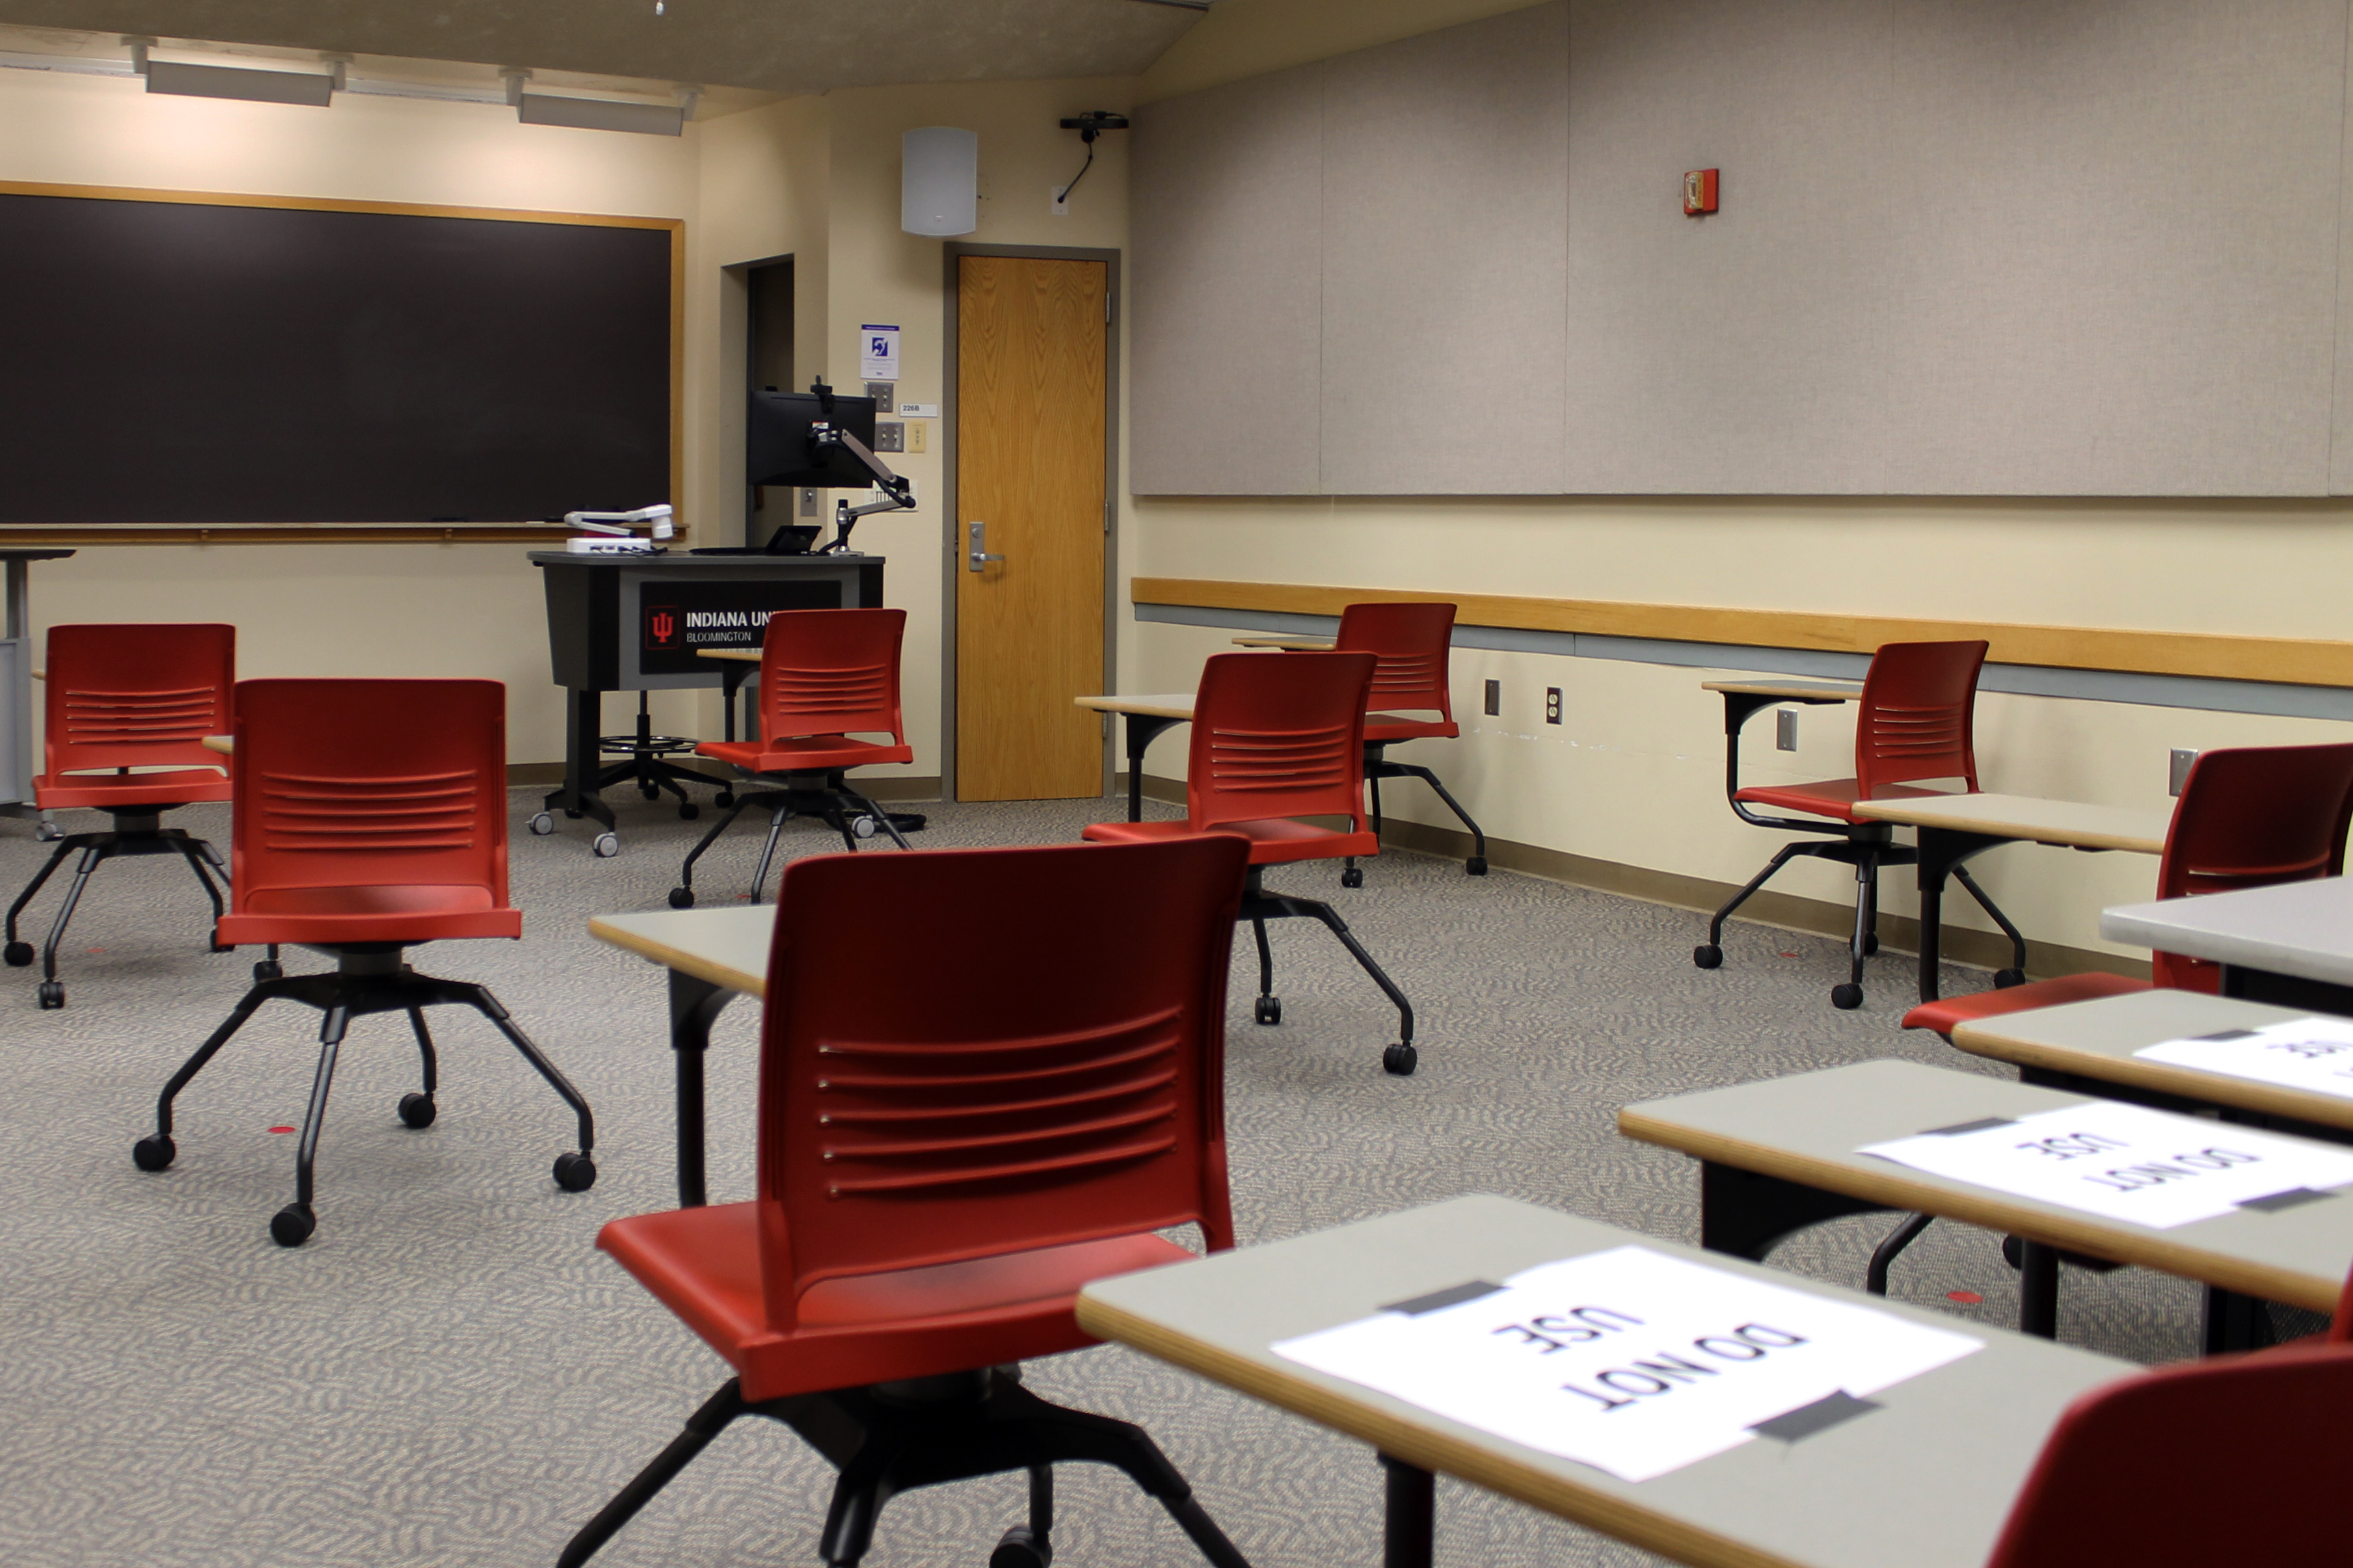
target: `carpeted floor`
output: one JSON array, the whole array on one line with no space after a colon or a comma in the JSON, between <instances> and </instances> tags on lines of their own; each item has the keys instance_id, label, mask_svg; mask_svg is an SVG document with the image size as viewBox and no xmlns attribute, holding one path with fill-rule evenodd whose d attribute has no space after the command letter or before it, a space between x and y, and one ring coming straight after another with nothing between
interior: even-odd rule
<instances>
[{"instance_id":1,"label":"carpeted floor","mask_svg":"<svg viewBox=\"0 0 2353 1568\"><path fill-rule=\"evenodd\" d=\"M393 1113L417 1067L398 1017L363 1019L346 1046L321 1151L318 1235L294 1252L272 1245L266 1221L291 1194L292 1146L315 1063L317 1015L288 1004L262 1015L180 1100L177 1165L146 1175L129 1158L164 1079L241 995L254 953L207 954L202 898L183 868L156 858L108 865L65 945L66 1010L37 1011L33 971L0 971L0 1040L11 1087L0 1110L0 1561L28 1566L543 1565L724 1378L724 1367L591 1245L603 1220L673 1205L670 1066L660 973L585 935L589 914L659 907L694 827L658 806L625 807L621 856L596 861L578 830L534 840L517 791L512 883L526 938L419 949L419 969L487 984L589 1097L598 1119L598 1184L568 1195L548 1175L571 1137L563 1107L482 1022L442 1010L440 1120L413 1133ZM1678 1241L1696 1239L1697 1174L1684 1159L1619 1138L1612 1117L1626 1101L1883 1056L1989 1071L1934 1039L1899 1031L1909 961L1881 960L1864 1008L1839 1014L1825 1000L1844 963L1836 943L1754 925L1733 927L1720 972L1690 965L1699 916L1504 873L1472 880L1452 863L1392 853L1351 893L1329 865L1281 869L1271 883L1331 899L1417 1003L1422 1068L1407 1080L1378 1069L1395 1013L1325 934L1297 921L1275 928L1283 1026L1251 1025L1245 935L1229 1039L1229 1134L1237 1221L1244 1245L1472 1191L1500 1192ZM1033 1366L1042 1393L1147 1425L1257 1568L1312 1568L1378 1560L1378 1475L1368 1449L1112 1346ZM739 1425L599 1556L609 1568L812 1563L831 1471L781 1427ZM2063 1339L2149 1363L2195 1352L2195 1288L2140 1270L2067 1271ZM1441 1481L1439 1556L1445 1564L1621 1564L1656 1560L1499 1499ZM873 1568L985 1563L1000 1531L1020 1519L1019 1481L1005 1478L902 1497L883 1514ZM1075 1566L1198 1562L1156 1506L1090 1467L1062 1478L1057 1561ZM2015 1322L2015 1279L1985 1233L1938 1225L1896 1268L1894 1294L1976 1322ZM749 1193L752 1010L723 1017L711 1056L712 1197ZM1106 802L935 807L921 847L1069 842ZM1831 1223L1785 1245L1776 1265L1856 1285L1883 1217ZM745 824L703 863L707 906L748 878L759 836ZM0 886L18 887L44 852L24 823L0 823ZM174 818L226 843L225 806ZM795 854L832 848L820 828L787 829ZM1986 976L1954 969L1947 986L1974 990Z\"/></svg>"}]
</instances>

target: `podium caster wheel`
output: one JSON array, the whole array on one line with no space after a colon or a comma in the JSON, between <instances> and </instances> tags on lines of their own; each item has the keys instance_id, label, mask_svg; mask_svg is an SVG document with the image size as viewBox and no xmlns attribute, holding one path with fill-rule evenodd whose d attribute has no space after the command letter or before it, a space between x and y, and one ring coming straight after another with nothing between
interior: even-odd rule
<instances>
[{"instance_id":1,"label":"podium caster wheel","mask_svg":"<svg viewBox=\"0 0 2353 1568\"><path fill-rule=\"evenodd\" d=\"M54 980L42 982L38 988L37 996L38 1006L43 1010L60 1010L66 1005L66 993L62 984Z\"/></svg>"},{"instance_id":2,"label":"podium caster wheel","mask_svg":"<svg viewBox=\"0 0 2353 1568\"><path fill-rule=\"evenodd\" d=\"M310 1205L298 1203L289 1205L272 1216L269 1225L271 1237L281 1247L293 1247L302 1246L315 1230L315 1216Z\"/></svg>"},{"instance_id":3,"label":"podium caster wheel","mask_svg":"<svg viewBox=\"0 0 2353 1568\"><path fill-rule=\"evenodd\" d=\"M1699 944L1694 948L1693 960L1696 967L1705 970L1713 970L1720 967L1723 962L1723 951L1716 943Z\"/></svg>"},{"instance_id":4,"label":"podium caster wheel","mask_svg":"<svg viewBox=\"0 0 2353 1568\"><path fill-rule=\"evenodd\" d=\"M1385 1071L1394 1076L1410 1076L1418 1065L1418 1051L1410 1043L1392 1044L1384 1049L1382 1063Z\"/></svg>"},{"instance_id":5,"label":"podium caster wheel","mask_svg":"<svg viewBox=\"0 0 2353 1568\"><path fill-rule=\"evenodd\" d=\"M1860 1006L1863 998L1862 989L1860 985L1850 983L1836 985L1831 992L1831 1003L1834 1007L1841 1010L1852 1010Z\"/></svg>"},{"instance_id":6,"label":"podium caster wheel","mask_svg":"<svg viewBox=\"0 0 2353 1568\"><path fill-rule=\"evenodd\" d=\"M6 964L13 967L27 967L34 962L36 951L30 943L22 942L9 942L0 952L0 958L4 958Z\"/></svg>"},{"instance_id":7,"label":"podium caster wheel","mask_svg":"<svg viewBox=\"0 0 2353 1568\"><path fill-rule=\"evenodd\" d=\"M1344 889L1361 889L1364 884L1364 874L1360 868L1349 868L1344 869L1339 882Z\"/></svg>"},{"instance_id":8,"label":"podium caster wheel","mask_svg":"<svg viewBox=\"0 0 2353 1568\"><path fill-rule=\"evenodd\" d=\"M678 814L681 819L691 821L697 819L701 814L699 805L690 801L681 803L678 808Z\"/></svg>"},{"instance_id":9,"label":"podium caster wheel","mask_svg":"<svg viewBox=\"0 0 2353 1568\"><path fill-rule=\"evenodd\" d=\"M617 835L611 832L601 833L593 842L592 849L597 858L612 858L619 853L620 844Z\"/></svg>"},{"instance_id":10,"label":"podium caster wheel","mask_svg":"<svg viewBox=\"0 0 2353 1568\"><path fill-rule=\"evenodd\" d=\"M1997 989L2008 989L2026 984L2026 977L2021 970L2014 968L2007 968L1997 972L1994 977L1994 984Z\"/></svg>"},{"instance_id":11,"label":"podium caster wheel","mask_svg":"<svg viewBox=\"0 0 2353 1568\"><path fill-rule=\"evenodd\" d=\"M252 973L256 983L283 978L284 973L281 963L274 960L264 960L255 963Z\"/></svg>"},{"instance_id":12,"label":"podium caster wheel","mask_svg":"<svg viewBox=\"0 0 2353 1568\"><path fill-rule=\"evenodd\" d=\"M595 1183L597 1173L592 1158L585 1152L566 1152L558 1156L554 1164L553 1174L557 1185L565 1191L576 1193L588 1190Z\"/></svg>"},{"instance_id":13,"label":"podium caster wheel","mask_svg":"<svg viewBox=\"0 0 2353 1568\"><path fill-rule=\"evenodd\" d=\"M1254 1006L1254 1021L1261 1026L1274 1026L1281 1024L1282 1014L1282 1005L1279 997L1262 996L1256 1000Z\"/></svg>"},{"instance_id":14,"label":"podium caster wheel","mask_svg":"<svg viewBox=\"0 0 2353 1568\"><path fill-rule=\"evenodd\" d=\"M1464 868L1467 875L1477 877L1485 877L1489 870L1488 863L1484 856L1474 856L1466 860Z\"/></svg>"},{"instance_id":15,"label":"podium caster wheel","mask_svg":"<svg viewBox=\"0 0 2353 1568\"><path fill-rule=\"evenodd\" d=\"M1862 951L1866 957L1876 954L1880 948L1880 941L1875 933L1866 935L1863 942Z\"/></svg>"},{"instance_id":16,"label":"podium caster wheel","mask_svg":"<svg viewBox=\"0 0 2353 1568\"><path fill-rule=\"evenodd\" d=\"M40 842L54 842L65 837L63 830L52 822L44 820L37 824L35 830L35 838Z\"/></svg>"},{"instance_id":17,"label":"podium caster wheel","mask_svg":"<svg viewBox=\"0 0 2353 1568\"><path fill-rule=\"evenodd\" d=\"M668 900L670 907L677 910L692 909L695 905L695 894L690 887L678 887L670 890Z\"/></svg>"},{"instance_id":18,"label":"podium caster wheel","mask_svg":"<svg viewBox=\"0 0 2353 1568\"><path fill-rule=\"evenodd\" d=\"M138 1141L132 1151L134 1163L142 1172L159 1173L169 1169L176 1155L175 1143L167 1136L158 1134Z\"/></svg>"},{"instance_id":19,"label":"podium caster wheel","mask_svg":"<svg viewBox=\"0 0 2353 1568\"><path fill-rule=\"evenodd\" d=\"M1050 1547L1038 1542L1028 1528L1018 1526L1007 1531L988 1560L988 1568L1050 1568L1052 1555Z\"/></svg>"},{"instance_id":20,"label":"podium caster wheel","mask_svg":"<svg viewBox=\"0 0 2353 1568\"><path fill-rule=\"evenodd\" d=\"M432 1125L438 1114L438 1108L431 1094L424 1092L412 1092L402 1096L396 1110L403 1123L412 1130L423 1130Z\"/></svg>"},{"instance_id":21,"label":"podium caster wheel","mask_svg":"<svg viewBox=\"0 0 2353 1568\"><path fill-rule=\"evenodd\" d=\"M543 810L528 819L528 830L534 836L547 836L553 834L555 826L552 813Z\"/></svg>"}]
</instances>

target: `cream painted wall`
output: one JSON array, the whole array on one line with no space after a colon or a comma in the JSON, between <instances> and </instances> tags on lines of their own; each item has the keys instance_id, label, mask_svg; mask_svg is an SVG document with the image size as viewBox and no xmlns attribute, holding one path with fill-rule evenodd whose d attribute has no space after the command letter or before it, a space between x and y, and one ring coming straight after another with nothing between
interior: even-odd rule
<instances>
[{"instance_id":1,"label":"cream painted wall","mask_svg":"<svg viewBox=\"0 0 2353 1568\"><path fill-rule=\"evenodd\" d=\"M357 96L323 110L148 95L135 80L0 70L0 180L280 195L694 219L698 126L678 140L518 124L505 108ZM242 675L438 675L491 677L509 683L509 756L518 762L554 760L563 751L561 692L550 681L541 586L520 545L90 546L71 559L35 568L35 624L130 618L229 621L238 626ZM702 490L691 470L683 501L691 519ZM689 383L696 381L703 346L690 340Z\"/></svg>"}]
</instances>

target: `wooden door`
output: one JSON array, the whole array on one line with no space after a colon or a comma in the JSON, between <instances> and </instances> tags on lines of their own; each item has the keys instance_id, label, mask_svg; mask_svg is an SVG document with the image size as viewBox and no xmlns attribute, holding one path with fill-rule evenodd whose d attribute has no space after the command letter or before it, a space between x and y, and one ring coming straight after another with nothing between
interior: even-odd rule
<instances>
[{"instance_id":1,"label":"wooden door","mask_svg":"<svg viewBox=\"0 0 2353 1568\"><path fill-rule=\"evenodd\" d=\"M1099 796L1104 787L1101 719L1073 705L1074 697L1103 691L1106 503L1107 263L1098 261L971 256L959 258L955 575L957 582L957 798L972 802ZM969 570L974 522L985 523L986 552L1004 558Z\"/></svg>"}]
</instances>

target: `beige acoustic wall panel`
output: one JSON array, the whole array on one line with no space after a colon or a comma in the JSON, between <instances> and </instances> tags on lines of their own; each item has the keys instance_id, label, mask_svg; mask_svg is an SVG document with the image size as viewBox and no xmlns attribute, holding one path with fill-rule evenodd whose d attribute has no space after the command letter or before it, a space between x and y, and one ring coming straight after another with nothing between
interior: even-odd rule
<instances>
[{"instance_id":1,"label":"beige acoustic wall panel","mask_svg":"<svg viewBox=\"0 0 2353 1568\"><path fill-rule=\"evenodd\" d=\"M1568 75L1567 0L1529 8L1326 61L1324 125L1322 358L1322 486L1331 494L1558 493L1565 484Z\"/></svg>"},{"instance_id":2,"label":"beige acoustic wall panel","mask_svg":"<svg viewBox=\"0 0 2353 1568\"><path fill-rule=\"evenodd\" d=\"M1568 489L1601 492L2032 494L2312 494L2327 484L2346 13L2345 0L1824 0L1761 6L1740 0L1576 0L1571 20ZM1685 219L1676 195L1684 169L1721 168L1722 212Z\"/></svg>"},{"instance_id":3,"label":"beige acoustic wall panel","mask_svg":"<svg viewBox=\"0 0 2353 1568\"><path fill-rule=\"evenodd\" d=\"M1323 66L1315 64L1145 106L1134 116L1132 268L1129 305L1131 489L1137 494L1313 494L1318 490L1320 462Z\"/></svg>"}]
</instances>

